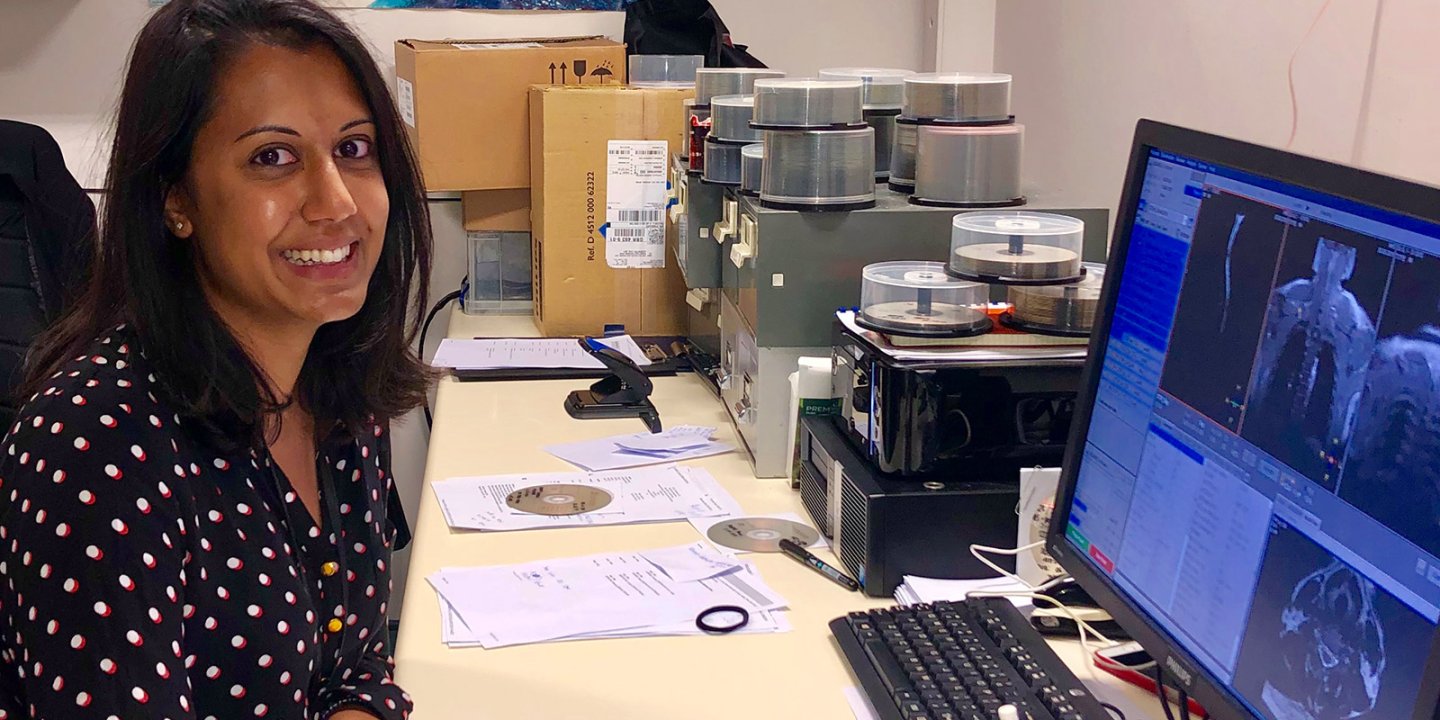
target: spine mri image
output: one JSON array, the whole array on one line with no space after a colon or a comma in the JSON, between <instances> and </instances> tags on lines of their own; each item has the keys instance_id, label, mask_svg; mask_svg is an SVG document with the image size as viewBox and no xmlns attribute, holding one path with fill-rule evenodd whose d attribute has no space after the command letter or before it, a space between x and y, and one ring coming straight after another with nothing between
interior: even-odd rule
<instances>
[{"instance_id":1,"label":"spine mri image","mask_svg":"<svg viewBox=\"0 0 1440 720\"><path fill-rule=\"evenodd\" d=\"M1260 344L1247 410L1250 435L1281 445L1295 457L1305 457L1313 469L1307 474L1333 489L1333 469L1348 437L1350 421L1375 343L1376 328L1355 294L1344 286L1354 275L1357 249L1322 237L1314 246L1311 277L1293 280L1274 290L1266 315L1265 331Z\"/></svg>"}]
</instances>

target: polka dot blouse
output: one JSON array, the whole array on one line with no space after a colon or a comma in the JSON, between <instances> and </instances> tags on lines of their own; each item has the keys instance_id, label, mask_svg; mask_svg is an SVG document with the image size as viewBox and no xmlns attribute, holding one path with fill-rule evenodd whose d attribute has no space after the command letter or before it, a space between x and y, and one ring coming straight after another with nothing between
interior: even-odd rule
<instances>
[{"instance_id":1,"label":"polka dot blouse","mask_svg":"<svg viewBox=\"0 0 1440 720\"><path fill-rule=\"evenodd\" d=\"M385 516L389 478L388 437L378 424L358 439L337 434L321 444L318 460L324 511L318 526L265 450L216 454L151 392L156 380L131 334L122 326L74 360L26 405L0 444L0 720L15 718L326 718L339 709L353 707L387 720L407 717L411 700L393 683L386 621L392 529Z\"/></svg>"}]
</instances>

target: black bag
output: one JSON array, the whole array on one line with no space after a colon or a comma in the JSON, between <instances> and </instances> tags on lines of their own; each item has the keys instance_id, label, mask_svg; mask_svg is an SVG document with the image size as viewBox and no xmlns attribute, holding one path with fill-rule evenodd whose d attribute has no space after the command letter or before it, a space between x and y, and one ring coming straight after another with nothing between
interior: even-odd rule
<instances>
[{"instance_id":1,"label":"black bag","mask_svg":"<svg viewBox=\"0 0 1440 720\"><path fill-rule=\"evenodd\" d=\"M748 52L746 45L733 45L728 29L708 0L637 0L627 6L624 39L631 55L679 54L705 56L705 67L768 67Z\"/></svg>"},{"instance_id":2,"label":"black bag","mask_svg":"<svg viewBox=\"0 0 1440 720\"><path fill-rule=\"evenodd\" d=\"M67 309L80 293L88 275L97 236L95 206L66 168L59 146L45 129L23 123L0 120L0 437L8 431L20 400L12 396L22 378L21 366L32 341Z\"/></svg>"}]
</instances>

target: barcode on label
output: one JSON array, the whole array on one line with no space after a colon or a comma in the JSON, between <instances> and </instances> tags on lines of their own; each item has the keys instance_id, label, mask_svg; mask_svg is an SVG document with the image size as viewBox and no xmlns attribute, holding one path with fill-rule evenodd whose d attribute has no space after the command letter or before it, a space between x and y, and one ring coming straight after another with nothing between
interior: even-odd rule
<instances>
[{"instance_id":1,"label":"barcode on label","mask_svg":"<svg viewBox=\"0 0 1440 720\"><path fill-rule=\"evenodd\" d=\"M667 152L663 149L657 148L640 148L635 151L635 154L646 156L662 156Z\"/></svg>"},{"instance_id":2,"label":"barcode on label","mask_svg":"<svg viewBox=\"0 0 1440 720\"><path fill-rule=\"evenodd\" d=\"M622 210L617 211L619 222L660 223L663 219L662 211L659 209Z\"/></svg>"},{"instance_id":3,"label":"barcode on label","mask_svg":"<svg viewBox=\"0 0 1440 720\"><path fill-rule=\"evenodd\" d=\"M645 239L648 235L648 230L645 228L612 228L608 236L615 239Z\"/></svg>"}]
</instances>

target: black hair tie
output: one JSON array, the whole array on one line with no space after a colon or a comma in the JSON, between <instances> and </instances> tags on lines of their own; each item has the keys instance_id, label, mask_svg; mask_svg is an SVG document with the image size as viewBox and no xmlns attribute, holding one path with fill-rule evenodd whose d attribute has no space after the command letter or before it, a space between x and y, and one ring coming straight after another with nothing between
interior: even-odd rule
<instances>
[{"instance_id":1,"label":"black hair tie","mask_svg":"<svg viewBox=\"0 0 1440 720\"><path fill-rule=\"evenodd\" d=\"M743 607L731 605L723 605L709 608L700 613L695 622L697 628L707 633L716 634L726 634L734 632L748 625L750 618L749 612ZM714 625L707 622L708 618L721 613L736 613L741 617L736 623L729 625Z\"/></svg>"}]
</instances>

